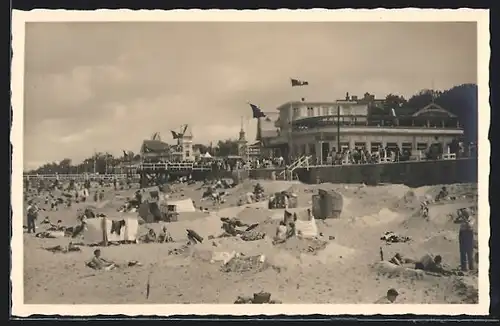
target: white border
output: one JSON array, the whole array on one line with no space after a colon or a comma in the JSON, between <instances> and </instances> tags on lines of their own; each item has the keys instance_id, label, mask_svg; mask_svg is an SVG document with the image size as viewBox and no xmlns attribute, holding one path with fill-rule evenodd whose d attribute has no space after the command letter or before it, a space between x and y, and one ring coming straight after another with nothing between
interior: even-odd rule
<instances>
[{"instance_id":1,"label":"white border","mask_svg":"<svg viewBox=\"0 0 500 326\"><path fill-rule=\"evenodd\" d=\"M162 316L194 314L269 315L281 314L292 315L322 314L326 315L345 314L388 314L395 315L404 314L487 315L489 307L489 220L488 185L490 146L487 137L490 122L489 85L488 69L490 56L489 39L489 10L462 9L458 10L409 9L387 10L383 9L371 10L337 10L315 9L309 10L181 10L164 11L100 10L95 11L37 10L26 12L14 10L12 17L12 41L13 45L12 82L13 124L11 134L11 141L13 145L12 184L13 227L12 248L12 314L21 317L37 314L87 316L101 314L148 315L158 315ZM73 305L25 305L23 298L23 246L21 208L22 204L23 138L23 98L25 22L61 22L63 21L86 22L109 21L283 21L405 21L477 21L478 41L478 63L479 151L479 245L480 253L479 284L479 305L423 305L416 304L398 305L344 304L333 305L319 304L245 305Z\"/></svg>"}]
</instances>

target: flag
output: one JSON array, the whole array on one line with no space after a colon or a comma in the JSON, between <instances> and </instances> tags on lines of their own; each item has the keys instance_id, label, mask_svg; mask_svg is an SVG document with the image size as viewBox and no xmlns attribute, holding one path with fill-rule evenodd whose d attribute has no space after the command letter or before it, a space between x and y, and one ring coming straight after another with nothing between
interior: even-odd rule
<instances>
[{"instance_id":1,"label":"flag","mask_svg":"<svg viewBox=\"0 0 500 326\"><path fill-rule=\"evenodd\" d=\"M308 81L305 81L291 78L291 85L292 87L299 86L304 86L309 85Z\"/></svg>"},{"instance_id":2,"label":"flag","mask_svg":"<svg viewBox=\"0 0 500 326\"><path fill-rule=\"evenodd\" d=\"M187 123L185 126L184 124L184 127L181 133L180 132L180 136L183 136L185 133L188 127Z\"/></svg>"},{"instance_id":3,"label":"flag","mask_svg":"<svg viewBox=\"0 0 500 326\"><path fill-rule=\"evenodd\" d=\"M173 139L179 139L181 136L182 135L174 131L171 131L171 132Z\"/></svg>"},{"instance_id":4,"label":"flag","mask_svg":"<svg viewBox=\"0 0 500 326\"><path fill-rule=\"evenodd\" d=\"M250 106L252 110L253 118L259 118L264 117L266 116L260 108L256 105L249 103L248 103Z\"/></svg>"},{"instance_id":5,"label":"flag","mask_svg":"<svg viewBox=\"0 0 500 326\"><path fill-rule=\"evenodd\" d=\"M128 158L128 155L126 151L125 150L121 150L123 151L123 154L124 158Z\"/></svg>"},{"instance_id":6,"label":"flag","mask_svg":"<svg viewBox=\"0 0 500 326\"><path fill-rule=\"evenodd\" d=\"M392 116L395 117L396 117L396 113L394 108L392 108L391 111Z\"/></svg>"}]
</instances>

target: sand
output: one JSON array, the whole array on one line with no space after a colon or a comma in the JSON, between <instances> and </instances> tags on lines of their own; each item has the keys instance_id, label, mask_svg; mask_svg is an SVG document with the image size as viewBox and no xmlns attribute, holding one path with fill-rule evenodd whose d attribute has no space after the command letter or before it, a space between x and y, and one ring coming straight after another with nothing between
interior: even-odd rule
<instances>
[{"instance_id":1,"label":"sand","mask_svg":"<svg viewBox=\"0 0 500 326\"><path fill-rule=\"evenodd\" d=\"M268 210L266 202L236 207L238 199L253 188L255 181L246 181L229 191L226 202L218 207L201 200L200 184L186 186L174 185L175 192L168 196L173 199L189 198L210 209L209 213L181 214L178 222L165 224L176 242L161 244L131 244L101 248L104 257L121 264L136 259L143 265L109 271L95 271L85 266L85 262L91 258L94 247L81 246L82 252L62 254L48 252L44 247L69 244L69 238L39 239L30 234L24 234L24 287L25 303L38 304L211 303L232 303L239 296L264 290L286 303L374 303L392 286L399 291L398 303L471 303L477 295L477 277L473 275L444 277L418 276L411 272L392 272L385 262L380 262L379 250L381 246L387 259L398 252L408 257L417 258L428 252L442 255L446 264L455 268L459 263L458 226L445 217L463 205L478 205L473 196L430 207L430 221L425 221L417 214L422 198L436 194L441 186L413 189L400 185L386 185L371 187L360 185L336 185L332 184L306 185L300 183L260 181L268 194L278 191L291 189L298 194L300 207L294 210L303 215L310 205L312 193L318 189L335 189L343 195L345 206L340 219L316 220L319 235L317 240L302 240L293 238L284 244L273 246L272 238L284 210ZM245 241L237 237L214 239L207 239L222 233L220 217L237 217L245 223L260 223L256 230L267 234L263 240ZM54 222L60 218L67 226L76 223L76 210L95 203L91 202L54 212L43 212ZM116 192L106 187L106 202L101 209L114 212L134 190ZM379 238L388 230L412 239L406 243L387 244ZM206 239L202 243L186 248L185 228L193 229ZM477 185L448 185L449 193L468 194L477 192ZM240 252L243 261L233 261L229 272L223 269L222 257ZM265 263L249 264L250 257L263 255ZM161 224L141 225L141 232L146 232L148 227L160 230ZM149 275L151 288L150 295L146 300L146 285Z\"/></svg>"}]
</instances>

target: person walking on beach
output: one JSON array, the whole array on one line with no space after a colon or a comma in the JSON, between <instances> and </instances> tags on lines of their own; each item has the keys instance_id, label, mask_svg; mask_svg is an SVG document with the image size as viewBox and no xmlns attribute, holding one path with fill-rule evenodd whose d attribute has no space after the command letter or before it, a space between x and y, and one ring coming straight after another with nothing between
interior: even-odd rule
<instances>
[{"instance_id":1,"label":"person walking on beach","mask_svg":"<svg viewBox=\"0 0 500 326\"><path fill-rule=\"evenodd\" d=\"M30 202L28 207L27 208L27 232L29 233L33 232L33 233L37 232L35 231L36 227L35 222L38 216L38 208L36 204L32 202Z\"/></svg>"},{"instance_id":2,"label":"person walking on beach","mask_svg":"<svg viewBox=\"0 0 500 326\"><path fill-rule=\"evenodd\" d=\"M460 255L461 269L462 271L473 270L474 268L474 259L473 255L474 247L474 233L472 224L472 219L467 216L461 224L459 232L459 245Z\"/></svg>"}]
</instances>

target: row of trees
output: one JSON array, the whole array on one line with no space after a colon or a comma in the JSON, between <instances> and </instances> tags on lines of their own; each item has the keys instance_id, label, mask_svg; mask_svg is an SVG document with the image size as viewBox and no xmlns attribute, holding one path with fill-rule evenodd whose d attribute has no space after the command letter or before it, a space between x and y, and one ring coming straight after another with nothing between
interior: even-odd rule
<instances>
[{"instance_id":1,"label":"row of trees","mask_svg":"<svg viewBox=\"0 0 500 326\"><path fill-rule=\"evenodd\" d=\"M393 108L397 115L408 109L420 109L433 102L454 114L457 115L465 131L465 137L467 141L477 142L478 105L477 100L477 85L473 84L463 84L445 91L423 90L406 100L403 96L392 94L388 94L385 99L383 110L388 112ZM62 173L80 173L84 172L91 173L96 172L101 174L106 173L113 173L123 165L137 162L141 159L140 155L129 151L118 157L113 156L109 153L97 153L78 164L73 164L72 159L66 158L58 162L48 163L34 170L27 172L31 174ZM218 156L237 155L238 151L237 140L226 139L218 142L216 146L211 145L197 144L192 147L202 153L209 153L213 156Z\"/></svg>"},{"instance_id":2,"label":"row of trees","mask_svg":"<svg viewBox=\"0 0 500 326\"><path fill-rule=\"evenodd\" d=\"M52 174L56 173L63 174L94 173L104 174L109 173L116 173L121 172L121 168L127 165L140 162L141 156L131 151L124 152L122 156L114 156L109 153L96 153L92 156L83 160L82 163L74 164L70 158L65 158L58 162L51 162L33 170L27 171L28 174ZM215 147L202 144L197 144L193 145L193 149L203 153L207 152L214 156L220 156L237 155L238 151L238 145L236 140L227 139L223 141L219 141Z\"/></svg>"}]
</instances>

